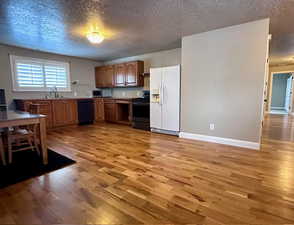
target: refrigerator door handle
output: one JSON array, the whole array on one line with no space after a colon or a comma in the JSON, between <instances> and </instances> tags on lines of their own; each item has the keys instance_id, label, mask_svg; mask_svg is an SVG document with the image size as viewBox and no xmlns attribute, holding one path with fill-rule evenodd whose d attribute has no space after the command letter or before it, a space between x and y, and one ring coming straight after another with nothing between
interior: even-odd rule
<instances>
[{"instance_id":1,"label":"refrigerator door handle","mask_svg":"<svg viewBox=\"0 0 294 225\"><path fill-rule=\"evenodd\" d=\"M160 106L162 103L162 85L160 82L159 93L159 101L158 102Z\"/></svg>"},{"instance_id":2,"label":"refrigerator door handle","mask_svg":"<svg viewBox=\"0 0 294 225\"><path fill-rule=\"evenodd\" d=\"M160 105L163 105L164 99L164 88L162 82L160 85Z\"/></svg>"},{"instance_id":3,"label":"refrigerator door handle","mask_svg":"<svg viewBox=\"0 0 294 225\"><path fill-rule=\"evenodd\" d=\"M163 105L165 100L164 98L165 98L164 94L165 88L163 83L162 86L162 95L161 93L162 97L161 100L162 98L162 103L161 101L162 104L160 105Z\"/></svg>"}]
</instances>

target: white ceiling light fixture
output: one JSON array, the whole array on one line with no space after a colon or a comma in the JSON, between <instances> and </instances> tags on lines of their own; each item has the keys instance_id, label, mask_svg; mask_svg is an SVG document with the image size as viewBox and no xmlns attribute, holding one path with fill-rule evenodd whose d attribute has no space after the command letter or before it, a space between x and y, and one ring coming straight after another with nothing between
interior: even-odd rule
<instances>
[{"instance_id":1,"label":"white ceiling light fixture","mask_svg":"<svg viewBox=\"0 0 294 225\"><path fill-rule=\"evenodd\" d=\"M97 31L93 31L87 34L87 38L91 43L96 44L100 44L102 41L103 43L104 37L100 32Z\"/></svg>"}]
</instances>

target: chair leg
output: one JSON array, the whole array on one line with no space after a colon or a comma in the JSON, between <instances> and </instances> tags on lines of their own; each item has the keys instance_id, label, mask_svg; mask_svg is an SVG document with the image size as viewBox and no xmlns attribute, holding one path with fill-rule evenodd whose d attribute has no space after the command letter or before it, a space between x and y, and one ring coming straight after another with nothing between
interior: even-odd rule
<instances>
[{"instance_id":1,"label":"chair leg","mask_svg":"<svg viewBox=\"0 0 294 225\"><path fill-rule=\"evenodd\" d=\"M12 142L10 138L8 136L8 161L10 165L12 162Z\"/></svg>"},{"instance_id":2,"label":"chair leg","mask_svg":"<svg viewBox=\"0 0 294 225\"><path fill-rule=\"evenodd\" d=\"M2 162L4 166L6 165L6 161L5 156L3 143L1 135L0 137L0 150Z\"/></svg>"},{"instance_id":3,"label":"chair leg","mask_svg":"<svg viewBox=\"0 0 294 225\"><path fill-rule=\"evenodd\" d=\"M34 145L36 150L38 154L39 156L40 154L40 149L39 148L37 135L34 135Z\"/></svg>"},{"instance_id":4,"label":"chair leg","mask_svg":"<svg viewBox=\"0 0 294 225\"><path fill-rule=\"evenodd\" d=\"M31 149L33 150L31 151L35 151L33 143L31 137L28 137L27 140L29 144Z\"/></svg>"}]
</instances>

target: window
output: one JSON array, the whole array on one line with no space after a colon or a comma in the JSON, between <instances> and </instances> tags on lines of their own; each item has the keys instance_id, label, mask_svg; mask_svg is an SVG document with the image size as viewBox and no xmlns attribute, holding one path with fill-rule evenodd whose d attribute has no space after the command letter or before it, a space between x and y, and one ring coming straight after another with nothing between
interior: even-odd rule
<instances>
[{"instance_id":1,"label":"window","mask_svg":"<svg viewBox=\"0 0 294 225\"><path fill-rule=\"evenodd\" d=\"M69 63L52 61L40 59L35 59L31 58L14 56L10 56L11 68L12 72L13 88L14 91L49 91L56 87L60 91L71 91L69 67Z\"/></svg>"}]
</instances>

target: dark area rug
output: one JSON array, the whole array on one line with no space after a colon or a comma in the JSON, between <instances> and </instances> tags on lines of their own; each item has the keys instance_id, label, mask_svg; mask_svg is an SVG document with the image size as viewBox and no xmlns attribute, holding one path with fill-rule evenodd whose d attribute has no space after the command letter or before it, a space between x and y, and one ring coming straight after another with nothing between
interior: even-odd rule
<instances>
[{"instance_id":1,"label":"dark area rug","mask_svg":"<svg viewBox=\"0 0 294 225\"><path fill-rule=\"evenodd\" d=\"M0 166L0 189L16 183L35 177L40 176L45 174L62 168L71 165L76 162L58 153L48 149L48 165L43 165L41 159L36 152L31 151L27 151L19 152L13 154L13 163L7 166Z\"/></svg>"}]
</instances>

